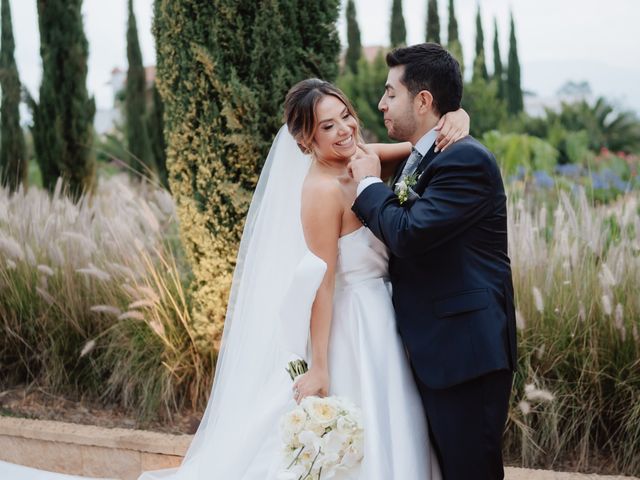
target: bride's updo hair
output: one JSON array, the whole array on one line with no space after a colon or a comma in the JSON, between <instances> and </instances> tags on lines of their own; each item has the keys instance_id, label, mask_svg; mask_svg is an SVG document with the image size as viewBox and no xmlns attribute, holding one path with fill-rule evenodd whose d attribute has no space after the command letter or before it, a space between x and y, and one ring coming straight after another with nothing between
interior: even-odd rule
<instances>
[{"instance_id":1,"label":"bride's updo hair","mask_svg":"<svg viewBox=\"0 0 640 480\"><path fill-rule=\"evenodd\" d=\"M316 106L321 99L328 95L334 96L344 104L348 111L356 120L359 126L359 120L354 108L344 93L338 88L329 82L315 78L311 78L302 81L294 85L287 93L284 106L284 119L290 133L294 138L304 154L311 154L311 147L317 126ZM359 128L355 138L360 139Z\"/></svg>"}]
</instances>

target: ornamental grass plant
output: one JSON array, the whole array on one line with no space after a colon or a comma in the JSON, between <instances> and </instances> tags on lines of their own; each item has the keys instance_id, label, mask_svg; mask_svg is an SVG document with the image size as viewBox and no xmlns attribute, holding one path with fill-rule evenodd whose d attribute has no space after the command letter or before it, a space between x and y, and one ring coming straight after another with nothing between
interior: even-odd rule
<instances>
[{"instance_id":1,"label":"ornamental grass plant","mask_svg":"<svg viewBox=\"0 0 640 480\"><path fill-rule=\"evenodd\" d=\"M194 344L188 293L189 271L180 254L174 203L166 191L118 175L101 181L94 196L83 196L76 202L71 201L58 184L52 196L42 189L32 188L12 194L0 189L0 382L4 388L20 384L34 385L54 393L73 397L97 399L131 409L141 419L170 414L185 407L198 409L206 403L213 372L214 345L207 349Z\"/></svg>"},{"instance_id":2,"label":"ornamental grass plant","mask_svg":"<svg viewBox=\"0 0 640 480\"><path fill-rule=\"evenodd\" d=\"M629 194L608 205L593 205L582 188L570 193L558 191L551 201L533 201L512 188L509 217L510 251L513 268L519 336L519 364L506 434L506 449L511 459L516 459L522 466L557 467L587 471L606 466L608 471L636 475L640 473L640 269L640 213L637 192Z\"/></svg>"}]
</instances>

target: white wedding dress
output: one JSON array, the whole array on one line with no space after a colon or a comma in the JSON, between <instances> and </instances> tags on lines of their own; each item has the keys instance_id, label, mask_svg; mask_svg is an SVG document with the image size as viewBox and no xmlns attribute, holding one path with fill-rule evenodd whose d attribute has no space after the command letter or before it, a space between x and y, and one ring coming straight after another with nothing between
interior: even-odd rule
<instances>
[{"instance_id":1,"label":"white wedding dress","mask_svg":"<svg viewBox=\"0 0 640 480\"><path fill-rule=\"evenodd\" d=\"M329 347L330 395L346 397L362 409L365 436L363 461L356 469L336 475L333 480L439 480L440 476L435 455L430 446L426 420L403 346L397 333L388 277L388 253L386 247L367 229L363 227L339 239L333 314ZM294 343L307 336L308 323L299 320L308 313L326 268L324 262L308 250L297 265L284 299L281 327L276 335L280 345L278 359L268 368L275 373L253 394L262 400L259 412L247 412L246 422L249 427L238 436L234 433L224 437L233 443L222 446L225 455L215 455L215 445L211 444L211 456L196 455L177 471L151 472L142 476L140 480L162 479L183 480L227 479L248 480L275 480L282 465L279 426L280 417L295 406L292 396L292 382L283 367L292 358L288 352L308 346Z\"/></svg>"},{"instance_id":2,"label":"white wedding dress","mask_svg":"<svg viewBox=\"0 0 640 480\"><path fill-rule=\"evenodd\" d=\"M309 251L304 242L299 219L299 196L309 163L298 151L285 127L277 137L262 174L248 217L238 259L212 395L197 433L180 468L143 473L139 480L275 480L282 466L282 447L279 426L281 416L296 406L292 396L292 382L284 367L290 359L303 358L310 362L309 331L311 306L326 270L325 262ZM364 429L364 457L360 465L349 471L338 473L333 480L440 480L436 458L429 441L427 424L418 392L396 327L388 277L388 250L368 229L362 227L339 238L333 313L329 345L330 395L347 397L361 409ZM32 470L0 462L0 478L16 478L22 480L59 480L80 478Z\"/></svg>"},{"instance_id":3,"label":"white wedding dress","mask_svg":"<svg viewBox=\"0 0 640 480\"><path fill-rule=\"evenodd\" d=\"M439 478L435 456L431 450L424 413L403 346L398 335L387 274L388 258L387 249L367 228L361 228L340 238L333 315L329 348L329 360L331 381L330 394L349 397L362 408L365 434L365 455L359 469L346 477L350 480L427 479L435 480Z\"/></svg>"}]
</instances>

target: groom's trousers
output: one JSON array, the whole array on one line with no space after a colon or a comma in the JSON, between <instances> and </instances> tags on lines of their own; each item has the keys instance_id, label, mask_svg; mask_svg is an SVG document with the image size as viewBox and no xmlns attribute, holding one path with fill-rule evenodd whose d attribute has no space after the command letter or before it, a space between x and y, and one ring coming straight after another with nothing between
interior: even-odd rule
<instances>
[{"instance_id":1,"label":"groom's trousers","mask_svg":"<svg viewBox=\"0 0 640 480\"><path fill-rule=\"evenodd\" d=\"M500 480L504 478L502 455L502 438L508 411L513 375L511 371L499 370L445 389L430 389L416 378L429 424L430 437L438 458L444 480Z\"/></svg>"}]
</instances>

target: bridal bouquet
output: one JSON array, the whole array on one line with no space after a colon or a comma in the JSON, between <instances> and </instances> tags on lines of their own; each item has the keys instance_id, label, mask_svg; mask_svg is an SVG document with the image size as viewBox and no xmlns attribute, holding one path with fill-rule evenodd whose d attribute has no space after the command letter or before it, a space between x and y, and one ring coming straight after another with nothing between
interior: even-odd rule
<instances>
[{"instance_id":1,"label":"bridal bouquet","mask_svg":"<svg viewBox=\"0 0 640 480\"><path fill-rule=\"evenodd\" d=\"M360 463L363 457L363 430L360 410L345 398L333 396L322 398L313 396L304 398L297 407L283 416L281 420L281 430L284 447L284 467L278 476L278 480L327 480L332 478L340 471L351 469ZM293 380L298 375L305 372L307 368L305 361L289 362L288 370Z\"/></svg>"}]
</instances>

